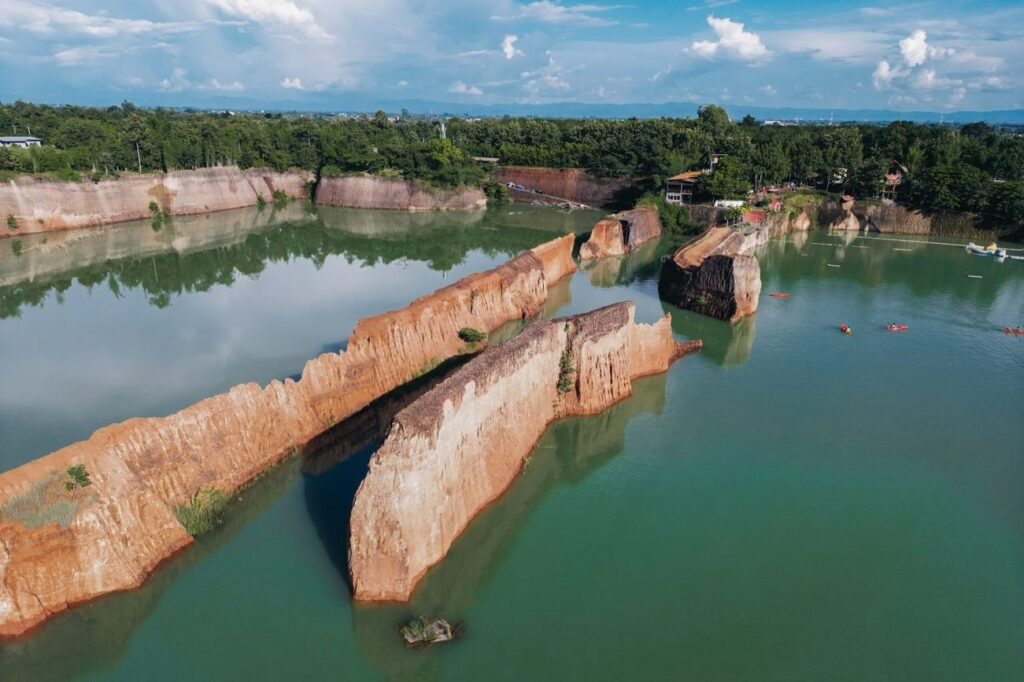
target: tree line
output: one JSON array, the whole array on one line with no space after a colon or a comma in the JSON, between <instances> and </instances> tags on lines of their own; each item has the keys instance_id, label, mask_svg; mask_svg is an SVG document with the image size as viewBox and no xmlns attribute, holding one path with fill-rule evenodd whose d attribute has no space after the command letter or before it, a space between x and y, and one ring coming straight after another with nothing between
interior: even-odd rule
<instances>
[{"instance_id":1,"label":"tree line","mask_svg":"<svg viewBox=\"0 0 1024 682\"><path fill-rule=\"evenodd\" d=\"M750 117L734 123L720 106L706 105L693 119L607 120L536 119L531 118L449 119L444 140L439 122L423 117L390 118L383 113L354 117L185 111L162 109L143 110L128 103L107 108L42 106L18 102L0 106L0 134L31 132L44 140L44 147L27 150L0 150L0 173L47 172L70 178L86 173L96 177L128 171L165 171L231 164L247 167L304 168L325 176L364 172L405 177L444 187L487 184L487 172L472 157L498 157L502 164L586 169L598 175L635 178L650 189L661 189L667 178L681 171L708 167L712 155L726 155L700 188L710 197L738 196L763 185L790 182L869 199L880 195L886 171L903 173L897 201L919 209L978 212L1016 223L1024 222L1024 137L980 122L958 128L898 121L887 125L827 125L765 126Z\"/></svg>"}]
</instances>

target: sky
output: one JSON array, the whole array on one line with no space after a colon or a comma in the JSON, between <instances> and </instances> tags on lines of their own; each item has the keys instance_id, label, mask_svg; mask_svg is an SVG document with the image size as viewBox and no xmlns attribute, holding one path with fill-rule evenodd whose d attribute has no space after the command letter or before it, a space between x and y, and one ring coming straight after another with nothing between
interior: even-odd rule
<instances>
[{"instance_id":1,"label":"sky","mask_svg":"<svg viewBox=\"0 0 1024 682\"><path fill-rule=\"evenodd\" d=\"M674 102L793 107L943 111L1024 109L1024 2L995 0L876 4L766 0L621 0L584 2L484 0L3 0L0 10L0 100L110 105L124 101L181 106L228 101L342 107L346 101L420 100L487 105L574 102L625 104Z\"/></svg>"}]
</instances>

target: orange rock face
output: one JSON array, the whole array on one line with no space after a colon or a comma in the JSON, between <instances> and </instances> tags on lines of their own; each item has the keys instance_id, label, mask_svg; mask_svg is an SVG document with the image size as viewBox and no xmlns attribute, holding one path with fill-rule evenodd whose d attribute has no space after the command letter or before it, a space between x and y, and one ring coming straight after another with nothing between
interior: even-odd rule
<instances>
[{"instance_id":1,"label":"orange rock face","mask_svg":"<svg viewBox=\"0 0 1024 682\"><path fill-rule=\"evenodd\" d=\"M513 183L529 189L537 190L546 194L597 207L612 203L616 194L633 186L633 181L622 178L599 178L579 169L559 169L532 167L507 166L498 169L497 174L501 183Z\"/></svg>"},{"instance_id":2,"label":"orange rock face","mask_svg":"<svg viewBox=\"0 0 1024 682\"><path fill-rule=\"evenodd\" d=\"M654 325L635 325L633 303L619 303L584 315L534 323L517 337L476 357L398 413L383 445L371 459L369 473L358 490L352 512L349 557L356 600L405 601L430 567L440 561L476 514L511 486L534 446L551 421L569 415L596 414L632 394L633 378L666 370L675 359L700 345L675 343L667 316ZM572 358L573 372L565 374L563 357Z\"/></svg>"},{"instance_id":3,"label":"orange rock face","mask_svg":"<svg viewBox=\"0 0 1024 682\"><path fill-rule=\"evenodd\" d=\"M481 189L475 188L456 191L425 191L412 181L364 176L347 176L321 179L317 189L315 201L321 205L350 207L355 208L419 211L445 210L464 211L486 208L486 197Z\"/></svg>"},{"instance_id":4,"label":"orange rock face","mask_svg":"<svg viewBox=\"0 0 1024 682\"><path fill-rule=\"evenodd\" d=\"M472 275L396 311L359 321L345 352L325 354L308 362L299 381L274 382L264 388L249 383L202 401L166 418L137 418L99 430L89 439L0 475L0 511L15 501L24 502L40 482L63 474L70 465L85 464L93 484L69 494L76 507L66 527L50 522L31 529L9 513L0 517L0 636L18 635L72 605L112 592L136 587L162 561L192 541L172 510L206 488L234 492L320 434L443 359L459 354L465 345L457 330L468 326L489 332L506 323L538 315L546 300L549 286L572 271L572 235L520 255L492 271Z\"/></svg>"},{"instance_id":5,"label":"orange rock face","mask_svg":"<svg viewBox=\"0 0 1024 682\"><path fill-rule=\"evenodd\" d=\"M633 251L643 244L661 236L661 223L656 209L644 207L618 213L612 218L599 221L595 226L588 241L581 246L580 255L581 259L593 259L624 255Z\"/></svg>"},{"instance_id":6,"label":"orange rock face","mask_svg":"<svg viewBox=\"0 0 1024 682\"><path fill-rule=\"evenodd\" d=\"M756 312L761 289L760 266L756 257L747 254L755 248L767 242L771 228L766 226L746 232L736 231L726 227L710 228L698 240L679 249L671 259L664 260L659 280L659 298L680 307L734 323Z\"/></svg>"},{"instance_id":7,"label":"orange rock face","mask_svg":"<svg viewBox=\"0 0 1024 682\"><path fill-rule=\"evenodd\" d=\"M73 182L59 182L29 177L21 178L0 184L0 215L14 217L18 224L17 230L4 230L0 237L70 229L150 218L152 201L167 215L185 215L256 206L260 198L269 203L274 201L273 192L282 191L291 198L309 198L306 184L313 178L309 172L280 173L265 169L251 169L243 171L236 167L216 167L187 171L127 176L116 180Z\"/></svg>"}]
</instances>

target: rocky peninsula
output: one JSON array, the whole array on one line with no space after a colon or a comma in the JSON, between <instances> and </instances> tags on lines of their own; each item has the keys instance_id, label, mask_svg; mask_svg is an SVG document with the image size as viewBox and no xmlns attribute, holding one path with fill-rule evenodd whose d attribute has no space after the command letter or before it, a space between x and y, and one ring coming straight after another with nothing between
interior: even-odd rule
<instances>
[{"instance_id":1,"label":"rocky peninsula","mask_svg":"<svg viewBox=\"0 0 1024 682\"><path fill-rule=\"evenodd\" d=\"M667 371L672 362L701 343L679 344L673 339L668 315L652 325L635 324L633 303L612 305L586 314L535 323L517 337L474 358L398 413L381 449L371 458L370 471L357 492L351 519L349 558L355 599L370 601L406 601L429 568L442 560L457 538L483 508L511 486L540 436L551 422L564 416L597 414L630 395L634 378Z\"/></svg>"},{"instance_id":2,"label":"rocky peninsula","mask_svg":"<svg viewBox=\"0 0 1024 682\"><path fill-rule=\"evenodd\" d=\"M519 256L492 270L473 275L395 311L360 321L342 352L324 354L306 364L300 380L241 385L163 418L137 418L98 430L92 437L0 475L0 636L18 636L71 606L114 592L138 587L160 563L193 541L174 511L192 504L206 491L231 494L294 453L300 452L317 435L447 358L467 351L457 332L466 326L489 332L509 322L537 316L556 280L576 270L571 255L575 237L568 235ZM80 488L62 477L71 469L88 474Z\"/></svg>"}]
</instances>

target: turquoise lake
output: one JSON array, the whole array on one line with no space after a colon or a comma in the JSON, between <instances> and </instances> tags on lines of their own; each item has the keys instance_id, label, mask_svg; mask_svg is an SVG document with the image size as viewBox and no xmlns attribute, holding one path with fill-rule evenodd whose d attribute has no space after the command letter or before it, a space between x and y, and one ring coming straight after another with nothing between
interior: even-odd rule
<instances>
[{"instance_id":1,"label":"turquoise lake","mask_svg":"<svg viewBox=\"0 0 1024 682\"><path fill-rule=\"evenodd\" d=\"M637 381L634 396L597 417L567 419L550 427L518 482L472 524L407 605L354 606L345 573L347 514L375 443L338 425L336 447L305 460L291 459L241 494L220 528L162 567L141 589L103 599L55 618L31 638L0 645L1 680L607 680L950 681L1024 680L1024 340L999 330L1024 323L1024 262L971 256L952 239L827 234L817 231L770 242L760 253L764 291L757 316L732 326L664 305L656 296L659 261L672 244L651 244L627 258L591 264L553 291L545 315L574 314L628 298L648 323L669 312L678 339L703 338L705 350L680 360L667 374ZM0 243L0 471L8 470L128 417L167 414L238 383L298 375L308 358L341 348L359 318L392 309L567 231L585 233L601 215L516 205L473 215L415 215L291 206L279 211L242 211L176 219L158 231L139 223ZM403 648L397 630L402 621L423 613L465 623L465 637L450 645L417 652ZM414 396L421 384L376 407L382 414ZM904 335L884 331L890 320L911 325Z\"/></svg>"}]
</instances>

